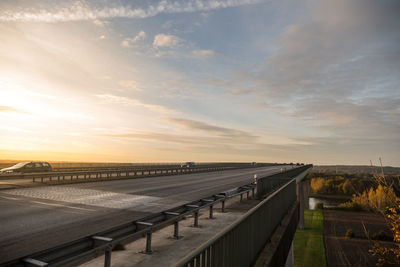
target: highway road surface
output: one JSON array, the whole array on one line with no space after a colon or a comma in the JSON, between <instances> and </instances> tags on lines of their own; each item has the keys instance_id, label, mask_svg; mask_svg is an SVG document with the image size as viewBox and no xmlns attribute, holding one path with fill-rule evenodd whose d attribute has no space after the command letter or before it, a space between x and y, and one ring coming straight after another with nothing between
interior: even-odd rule
<instances>
[{"instance_id":1,"label":"highway road surface","mask_svg":"<svg viewBox=\"0 0 400 267\"><path fill-rule=\"evenodd\" d=\"M130 179L97 182L27 188L0 190L0 264L5 262L84 237L127 222L133 221L158 212L253 182L254 173L260 177L274 173L279 172L282 166L265 167L193 174Z\"/></svg>"}]
</instances>

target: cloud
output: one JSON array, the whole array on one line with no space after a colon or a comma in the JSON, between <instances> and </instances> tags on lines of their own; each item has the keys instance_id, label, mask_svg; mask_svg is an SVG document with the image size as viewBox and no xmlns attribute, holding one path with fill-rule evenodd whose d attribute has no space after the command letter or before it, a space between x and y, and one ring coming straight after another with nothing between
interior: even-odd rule
<instances>
[{"instance_id":1,"label":"cloud","mask_svg":"<svg viewBox=\"0 0 400 267\"><path fill-rule=\"evenodd\" d=\"M106 36L104 35L102 35L98 38L101 40L107 39L106 38Z\"/></svg>"},{"instance_id":2,"label":"cloud","mask_svg":"<svg viewBox=\"0 0 400 267\"><path fill-rule=\"evenodd\" d=\"M141 7L138 3L134 7L131 5L123 5L118 1L108 1L101 4L92 4L86 1L81 0L77 0L72 2L54 4L48 7L44 7L40 2L36 5L9 7L0 9L0 21L46 22L59 22L72 21L91 20L93 21L114 18L146 18L155 16L159 14L166 13L170 14L179 13L199 12L245 5L260 3L260 0L208 0L204 1L192 0L180 0L176 1L162 0L152 4L145 0Z\"/></svg>"},{"instance_id":3,"label":"cloud","mask_svg":"<svg viewBox=\"0 0 400 267\"><path fill-rule=\"evenodd\" d=\"M123 80L119 82L119 86L120 84L121 86L136 90L137 91L142 91L142 89L137 81L133 80Z\"/></svg>"},{"instance_id":4,"label":"cloud","mask_svg":"<svg viewBox=\"0 0 400 267\"><path fill-rule=\"evenodd\" d=\"M110 103L127 106L134 106L143 107L150 110L158 112L167 113L175 113L176 111L170 108L164 106L152 104L145 103L133 98L130 98L121 96L117 96L109 94L102 94L100 95L96 95L96 98L97 97L109 103Z\"/></svg>"},{"instance_id":5,"label":"cloud","mask_svg":"<svg viewBox=\"0 0 400 267\"><path fill-rule=\"evenodd\" d=\"M246 139L249 141L255 140L259 137L257 136L241 130L232 129L209 124L199 121L180 118L165 118L164 120L177 125L181 126L186 129L194 131L201 131L207 133L212 134L223 137Z\"/></svg>"},{"instance_id":6,"label":"cloud","mask_svg":"<svg viewBox=\"0 0 400 267\"><path fill-rule=\"evenodd\" d=\"M146 39L147 36L145 32L144 31L140 31L135 37L131 38L125 38L121 43L122 46L128 48L133 47L134 44L139 41L142 40Z\"/></svg>"},{"instance_id":7,"label":"cloud","mask_svg":"<svg viewBox=\"0 0 400 267\"><path fill-rule=\"evenodd\" d=\"M93 22L96 26L103 27L109 24L109 22L105 20L102 20L96 19L94 20L93 21Z\"/></svg>"},{"instance_id":8,"label":"cloud","mask_svg":"<svg viewBox=\"0 0 400 267\"><path fill-rule=\"evenodd\" d=\"M215 55L215 52L212 50L194 50L190 53L195 57L201 59L206 59L211 57Z\"/></svg>"},{"instance_id":9,"label":"cloud","mask_svg":"<svg viewBox=\"0 0 400 267\"><path fill-rule=\"evenodd\" d=\"M19 110L9 106L0 106L0 112L16 112L20 113L23 112Z\"/></svg>"},{"instance_id":10,"label":"cloud","mask_svg":"<svg viewBox=\"0 0 400 267\"><path fill-rule=\"evenodd\" d=\"M181 41L182 40L178 37L173 35L159 34L154 37L153 46L155 48L165 47L172 48L178 45Z\"/></svg>"},{"instance_id":11,"label":"cloud","mask_svg":"<svg viewBox=\"0 0 400 267\"><path fill-rule=\"evenodd\" d=\"M264 109L289 119L293 119L303 127L307 127L313 131L326 134L321 140L321 147L327 148L340 140L348 140L354 151L362 151L356 146L366 145L364 150L373 149L380 152L379 147L386 147L390 144L400 143L400 92L399 88L400 80L400 21L397 17L400 13L400 2L393 0L384 1L360 0L348 1L344 0L332 1L309 0L306 14L287 26L277 39L274 53L257 66L242 71L240 87L235 86L237 75L233 72L228 79L212 79L207 81L211 86L227 88L231 87L231 94L236 95L252 92Z\"/></svg>"}]
</instances>

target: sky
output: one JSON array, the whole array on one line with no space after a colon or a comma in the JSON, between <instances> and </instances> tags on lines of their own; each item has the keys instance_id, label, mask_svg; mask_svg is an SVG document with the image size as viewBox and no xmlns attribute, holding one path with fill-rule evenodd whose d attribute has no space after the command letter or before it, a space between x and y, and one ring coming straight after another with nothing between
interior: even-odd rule
<instances>
[{"instance_id":1,"label":"sky","mask_svg":"<svg viewBox=\"0 0 400 267\"><path fill-rule=\"evenodd\" d=\"M0 159L64 161L137 162L180 162L184 161L219 162L301 162L319 164L376 164L381 156L384 165L400 166L400 0L279 0L151 0L35 0L1 0L0 5Z\"/></svg>"}]
</instances>

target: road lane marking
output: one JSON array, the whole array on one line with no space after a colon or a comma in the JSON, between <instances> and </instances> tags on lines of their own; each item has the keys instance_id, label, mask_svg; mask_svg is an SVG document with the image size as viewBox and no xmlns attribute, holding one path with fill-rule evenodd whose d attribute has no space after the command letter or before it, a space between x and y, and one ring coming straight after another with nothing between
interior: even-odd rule
<instances>
[{"instance_id":1,"label":"road lane marking","mask_svg":"<svg viewBox=\"0 0 400 267\"><path fill-rule=\"evenodd\" d=\"M15 198L11 197L0 196L2 198L10 200L21 200L19 198Z\"/></svg>"},{"instance_id":2,"label":"road lane marking","mask_svg":"<svg viewBox=\"0 0 400 267\"><path fill-rule=\"evenodd\" d=\"M78 204L95 207L119 209L128 209L146 206L151 206L152 203L162 200L160 199L162 198L143 195L138 195L119 193L100 190L76 188L75 187L57 186L51 186L47 187L29 188L7 190L7 194L14 196L22 196L36 199L40 201L47 200L60 202L70 204Z\"/></svg>"},{"instance_id":3,"label":"road lane marking","mask_svg":"<svg viewBox=\"0 0 400 267\"><path fill-rule=\"evenodd\" d=\"M60 207L68 208L73 209L88 211L95 211L97 210L83 208L75 207L61 204L49 203L37 201L30 201L31 203L35 203L44 205Z\"/></svg>"}]
</instances>

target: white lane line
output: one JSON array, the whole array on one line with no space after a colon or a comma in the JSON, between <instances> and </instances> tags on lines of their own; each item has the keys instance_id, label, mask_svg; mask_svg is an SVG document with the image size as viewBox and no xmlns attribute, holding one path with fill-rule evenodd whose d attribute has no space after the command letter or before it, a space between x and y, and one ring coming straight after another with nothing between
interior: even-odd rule
<instances>
[{"instance_id":1,"label":"white lane line","mask_svg":"<svg viewBox=\"0 0 400 267\"><path fill-rule=\"evenodd\" d=\"M0 196L2 198L10 200L21 200L19 198L15 198L11 197Z\"/></svg>"},{"instance_id":2,"label":"white lane line","mask_svg":"<svg viewBox=\"0 0 400 267\"><path fill-rule=\"evenodd\" d=\"M56 204L52 203L48 203L37 201L30 201L30 202L44 205L60 207L68 208L73 209L88 211L95 211L97 210L83 208L68 206L69 205Z\"/></svg>"}]
</instances>

